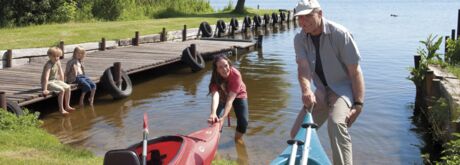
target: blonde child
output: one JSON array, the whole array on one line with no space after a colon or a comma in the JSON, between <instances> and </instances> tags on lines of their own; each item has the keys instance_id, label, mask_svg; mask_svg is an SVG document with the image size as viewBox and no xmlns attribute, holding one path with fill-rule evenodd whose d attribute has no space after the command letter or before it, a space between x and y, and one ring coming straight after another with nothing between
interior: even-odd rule
<instances>
[{"instance_id":1,"label":"blonde child","mask_svg":"<svg viewBox=\"0 0 460 165\"><path fill-rule=\"evenodd\" d=\"M84 66L82 62L86 55L86 53L84 49L80 47L76 47L74 50L73 57L67 64L65 74L67 84L68 83L75 83L79 85L81 87L82 93L80 97L80 106L84 106L84 98L87 92L91 91L90 92L89 103L91 107L93 104L96 87L95 83L87 76L85 74L84 70Z\"/></svg>"},{"instance_id":2,"label":"blonde child","mask_svg":"<svg viewBox=\"0 0 460 165\"><path fill-rule=\"evenodd\" d=\"M69 105L70 101L71 91L70 86L64 82L64 76L60 62L60 58L63 54L60 49L56 47L53 47L48 50L47 54L49 58L45 65L42 73L41 84L43 91L42 93L46 96L51 92L58 92L58 97L59 111L64 115L68 114L68 111L76 110ZM65 107L64 104L64 97L65 99Z\"/></svg>"}]
</instances>

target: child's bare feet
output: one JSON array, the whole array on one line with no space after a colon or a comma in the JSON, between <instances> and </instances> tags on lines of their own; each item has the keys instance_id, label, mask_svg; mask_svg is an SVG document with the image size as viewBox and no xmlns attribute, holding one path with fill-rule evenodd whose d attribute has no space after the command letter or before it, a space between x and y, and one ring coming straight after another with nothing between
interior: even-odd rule
<instances>
[{"instance_id":1,"label":"child's bare feet","mask_svg":"<svg viewBox=\"0 0 460 165\"><path fill-rule=\"evenodd\" d=\"M76 109L74 108L69 106L65 109L68 111L74 111Z\"/></svg>"},{"instance_id":2,"label":"child's bare feet","mask_svg":"<svg viewBox=\"0 0 460 165\"><path fill-rule=\"evenodd\" d=\"M91 106L93 106L93 100L95 99L90 99L92 98L88 99L90 107Z\"/></svg>"},{"instance_id":3,"label":"child's bare feet","mask_svg":"<svg viewBox=\"0 0 460 165\"><path fill-rule=\"evenodd\" d=\"M62 110L60 111L62 115L66 115L70 113L65 110Z\"/></svg>"}]
</instances>

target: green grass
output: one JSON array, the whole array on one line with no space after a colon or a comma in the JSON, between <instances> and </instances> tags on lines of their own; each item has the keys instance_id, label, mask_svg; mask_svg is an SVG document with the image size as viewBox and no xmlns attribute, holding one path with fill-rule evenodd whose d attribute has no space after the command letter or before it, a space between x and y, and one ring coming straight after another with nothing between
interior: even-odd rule
<instances>
[{"instance_id":1,"label":"green grass","mask_svg":"<svg viewBox=\"0 0 460 165\"><path fill-rule=\"evenodd\" d=\"M20 164L86 164L102 164L102 158L94 156L91 152L83 149L76 149L60 143L60 142L56 137L49 134L39 127L42 122L38 119L39 113L30 113L26 110L24 111L24 115L18 117L14 114L8 112L4 110L0 109L0 164L7 164L11 165Z\"/></svg>"},{"instance_id":2,"label":"green grass","mask_svg":"<svg viewBox=\"0 0 460 165\"><path fill-rule=\"evenodd\" d=\"M46 25L40 25L17 28L6 28L0 29L0 36L2 36L2 40L0 40L0 50L23 48L48 47L56 45L61 40L65 41L65 44L76 44L86 42L94 42L99 41L103 36L108 40L112 40L128 38L132 38L135 31L139 31L140 35L153 34L159 34L164 26L167 31L178 30L182 29L184 24L186 24L188 28L197 28L202 21L206 21L213 25L219 18L229 22L231 17L237 17L241 18L247 15L252 16L256 14L262 15L265 13L271 13L276 10L262 10L248 9L248 14L238 14L226 12L203 14L196 14L173 18L155 19L149 19L130 21L101 22L101 21L81 23L50 24Z\"/></svg>"},{"instance_id":3,"label":"green grass","mask_svg":"<svg viewBox=\"0 0 460 165\"><path fill-rule=\"evenodd\" d=\"M460 66L453 66L449 65L447 68L449 72L453 74L458 78L460 79Z\"/></svg>"},{"instance_id":4,"label":"green grass","mask_svg":"<svg viewBox=\"0 0 460 165\"><path fill-rule=\"evenodd\" d=\"M84 164L102 164L103 160L101 157L96 157L89 151L81 149L77 149L61 144L58 139L39 128L26 128L19 131L15 130L0 131L0 164L7 164L11 165L18 164L41 164L45 165L52 164L73 164L77 165Z\"/></svg>"}]
</instances>

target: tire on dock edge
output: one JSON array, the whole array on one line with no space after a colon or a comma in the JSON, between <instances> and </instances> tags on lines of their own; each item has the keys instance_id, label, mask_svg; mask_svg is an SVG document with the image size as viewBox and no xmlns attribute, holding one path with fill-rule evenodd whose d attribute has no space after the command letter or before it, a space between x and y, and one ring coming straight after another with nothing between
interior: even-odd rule
<instances>
[{"instance_id":1,"label":"tire on dock edge","mask_svg":"<svg viewBox=\"0 0 460 165\"><path fill-rule=\"evenodd\" d=\"M132 83L128 75L125 71L122 70L121 73L122 81L120 87L117 86L113 78L112 69L114 67L109 67L109 68L105 70L103 75L101 79L101 83L102 83L104 89L115 99L119 99L127 97L132 94Z\"/></svg>"}]
</instances>

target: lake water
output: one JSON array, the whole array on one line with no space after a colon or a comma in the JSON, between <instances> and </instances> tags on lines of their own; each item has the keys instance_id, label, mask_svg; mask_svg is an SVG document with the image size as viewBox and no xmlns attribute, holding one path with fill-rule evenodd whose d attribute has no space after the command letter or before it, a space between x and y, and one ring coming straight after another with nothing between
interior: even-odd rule
<instances>
[{"instance_id":1,"label":"lake water","mask_svg":"<svg viewBox=\"0 0 460 165\"><path fill-rule=\"evenodd\" d=\"M419 146L423 146L423 142L416 132L410 118L413 114L412 106L415 98L415 88L412 82L406 79L409 73L407 68L413 65L413 56L420 45L418 41L426 39L429 34L450 35L451 29L456 28L458 10L460 6L460 1L408 0L339 0L335 1L321 1L324 16L347 27L354 35L362 56L362 65L366 86L366 95L364 111L350 130L353 142L354 164L422 164ZM207 94L207 88L210 78L210 63L208 62L205 70L191 74L188 68L177 69L167 74L136 81L132 96L122 100L113 101L107 96L98 96L94 109L86 108L73 113L65 119L55 112L42 118L45 122L44 127L65 143L87 148L101 156L108 150L126 147L141 140L142 136L142 114L148 112L150 119L150 137L173 134L186 134L206 126L206 120L209 114L210 98ZM249 126L245 141L245 146L234 146L233 137L236 121L232 118L233 126L224 128L218 151L218 156L250 164L266 164L285 148L290 128L301 105L299 87L296 75L296 67L292 39L300 29L291 27L264 37L263 53L254 52L240 56L231 58L242 74L248 89L249 101ZM261 8L294 8L296 1L249 0L246 6L255 7L259 4ZM326 127L319 128L319 135L323 146L331 158L331 152ZM229 1L211 0L212 7L219 8L226 5ZM394 13L399 17L390 17Z\"/></svg>"}]
</instances>

